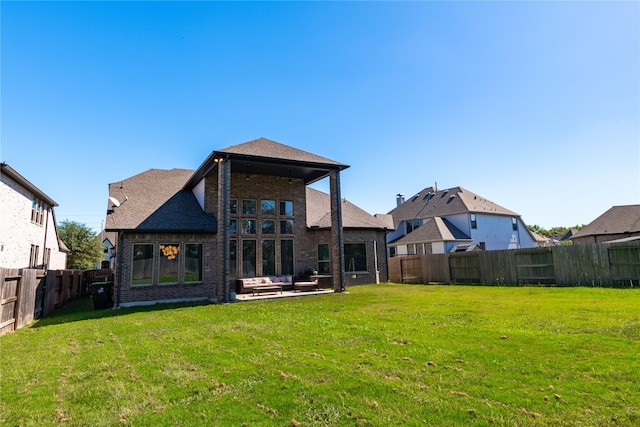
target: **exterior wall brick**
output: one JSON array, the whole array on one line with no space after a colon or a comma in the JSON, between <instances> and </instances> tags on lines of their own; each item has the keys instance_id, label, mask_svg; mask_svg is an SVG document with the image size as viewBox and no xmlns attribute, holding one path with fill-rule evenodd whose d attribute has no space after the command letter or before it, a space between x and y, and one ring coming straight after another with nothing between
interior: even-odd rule
<instances>
[{"instance_id":1,"label":"exterior wall brick","mask_svg":"<svg viewBox=\"0 0 640 427\"><path fill-rule=\"evenodd\" d=\"M149 233L124 233L124 237L120 243L121 249L118 254L121 258L118 264L120 270L116 275L116 285L119 289L119 297L116 289L116 305L123 303L135 303L185 299L205 299L216 301L215 294L216 284L211 261L214 251L213 234ZM196 284L158 284L159 254L159 245L165 243L180 243L183 248L185 243L203 243L203 282ZM134 243L152 243L154 247L153 270L153 285L132 285L131 281L133 253L133 247ZM181 269L183 264L183 255L181 255Z\"/></svg>"},{"instance_id":2,"label":"exterior wall brick","mask_svg":"<svg viewBox=\"0 0 640 427\"><path fill-rule=\"evenodd\" d=\"M64 269L66 265L66 253L60 252L52 206L45 206L43 224L38 224L31 222L32 203L35 195L4 174L0 174L0 198L1 202L0 211L0 266L7 268L28 268L30 263L31 245L38 246L38 258L35 265L41 266L45 263L46 249L50 249L51 256L47 268L52 269Z\"/></svg>"}]
</instances>

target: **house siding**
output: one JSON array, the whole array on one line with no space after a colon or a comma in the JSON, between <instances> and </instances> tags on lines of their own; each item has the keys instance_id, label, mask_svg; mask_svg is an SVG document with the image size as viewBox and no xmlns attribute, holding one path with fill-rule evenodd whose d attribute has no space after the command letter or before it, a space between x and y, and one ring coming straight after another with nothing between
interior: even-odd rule
<instances>
[{"instance_id":1,"label":"house siding","mask_svg":"<svg viewBox=\"0 0 640 427\"><path fill-rule=\"evenodd\" d=\"M32 203L37 196L4 174L0 174L0 199L2 203L0 211L0 266L7 268L30 268L31 245L38 246L38 257L36 261L37 266L42 267L45 261L46 249L50 250L51 255L48 266L49 269L64 269L66 262L66 253L59 251L58 239L52 206L45 205L43 224L37 224L31 221Z\"/></svg>"}]
</instances>

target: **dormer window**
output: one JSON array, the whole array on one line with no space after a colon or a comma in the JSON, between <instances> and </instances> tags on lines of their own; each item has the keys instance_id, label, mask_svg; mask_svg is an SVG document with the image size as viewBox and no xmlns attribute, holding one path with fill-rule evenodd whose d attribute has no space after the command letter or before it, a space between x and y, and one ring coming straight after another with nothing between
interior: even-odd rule
<instances>
[{"instance_id":1,"label":"dormer window","mask_svg":"<svg viewBox=\"0 0 640 427\"><path fill-rule=\"evenodd\" d=\"M413 231L418 228L422 225L422 221L418 219L414 219L414 220L407 221L406 224L407 234Z\"/></svg>"}]
</instances>

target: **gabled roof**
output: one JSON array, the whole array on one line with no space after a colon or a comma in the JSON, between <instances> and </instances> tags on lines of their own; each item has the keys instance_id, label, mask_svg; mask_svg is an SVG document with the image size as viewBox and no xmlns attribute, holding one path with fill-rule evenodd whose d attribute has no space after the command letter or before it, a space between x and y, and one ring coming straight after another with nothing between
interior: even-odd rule
<instances>
[{"instance_id":1,"label":"gabled roof","mask_svg":"<svg viewBox=\"0 0 640 427\"><path fill-rule=\"evenodd\" d=\"M185 189L191 189L201 180L219 166L219 161L231 162L231 173L242 173L264 175L280 176L298 179L303 179L305 184L312 183L327 176L330 171L340 171L350 166L264 138L260 138L248 142L218 150L213 151L185 184Z\"/></svg>"},{"instance_id":2,"label":"gabled roof","mask_svg":"<svg viewBox=\"0 0 640 427\"><path fill-rule=\"evenodd\" d=\"M37 187L25 178L14 169L4 162L0 163L0 175L4 175L7 176L32 193L36 197L52 207L58 206L58 204Z\"/></svg>"},{"instance_id":3,"label":"gabled roof","mask_svg":"<svg viewBox=\"0 0 640 427\"><path fill-rule=\"evenodd\" d=\"M580 230L574 233L571 238L577 238L589 236L613 234L636 233L640 233L640 205L624 205L622 206L614 206Z\"/></svg>"},{"instance_id":4,"label":"gabled roof","mask_svg":"<svg viewBox=\"0 0 640 427\"><path fill-rule=\"evenodd\" d=\"M307 226L315 228L331 228L331 202L329 194L307 187L306 194ZM356 228L377 229L384 230L389 224L383 220L369 214L360 208L344 199L342 201L342 224L343 228Z\"/></svg>"},{"instance_id":5,"label":"gabled roof","mask_svg":"<svg viewBox=\"0 0 640 427\"><path fill-rule=\"evenodd\" d=\"M393 242L389 244L393 246L418 243L424 243L444 241L466 241L472 239L456 227L449 221L446 218L436 217L428 220L416 229Z\"/></svg>"},{"instance_id":6,"label":"gabled roof","mask_svg":"<svg viewBox=\"0 0 640 427\"><path fill-rule=\"evenodd\" d=\"M218 229L216 219L211 215L204 212L191 191L181 190L185 183L194 172L190 170L178 169L167 170L152 169L119 182L109 184L109 196L118 202L118 207L110 200L108 204L105 231L130 230L160 232L214 232Z\"/></svg>"},{"instance_id":7,"label":"gabled roof","mask_svg":"<svg viewBox=\"0 0 640 427\"><path fill-rule=\"evenodd\" d=\"M336 161L285 145L265 138L261 138L215 151L220 154L226 154L255 157L261 157L266 159L281 160L306 163L313 163L326 165L330 165L343 168L347 166Z\"/></svg>"},{"instance_id":8,"label":"gabled roof","mask_svg":"<svg viewBox=\"0 0 640 427\"><path fill-rule=\"evenodd\" d=\"M407 199L406 201L389 212L393 217L396 228L403 221L415 219L423 219L437 217L445 217L460 214L465 214L472 213L502 215L519 217L518 214L461 187L457 187L437 191L432 187L427 187L414 196Z\"/></svg>"}]
</instances>

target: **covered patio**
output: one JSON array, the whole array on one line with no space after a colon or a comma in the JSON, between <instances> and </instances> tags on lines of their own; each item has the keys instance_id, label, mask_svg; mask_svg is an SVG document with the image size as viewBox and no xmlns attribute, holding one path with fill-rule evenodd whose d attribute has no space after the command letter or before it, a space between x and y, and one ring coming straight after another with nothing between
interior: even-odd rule
<instances>
[{"instance_id":1,"label":"covered patio","mask_svg":"<svg viewBox=\"0 0 640 427\"><path fill-rule=\"evenodd\" d=\"M268 299L284 298L301 297L306 296L328 294L334 293L334 289L317 289L319 290L302 291L288 290L269 292L260 293L254 294L251 293L237 294L234 302L243 302Z\"/></svg>"}]
</instances>

